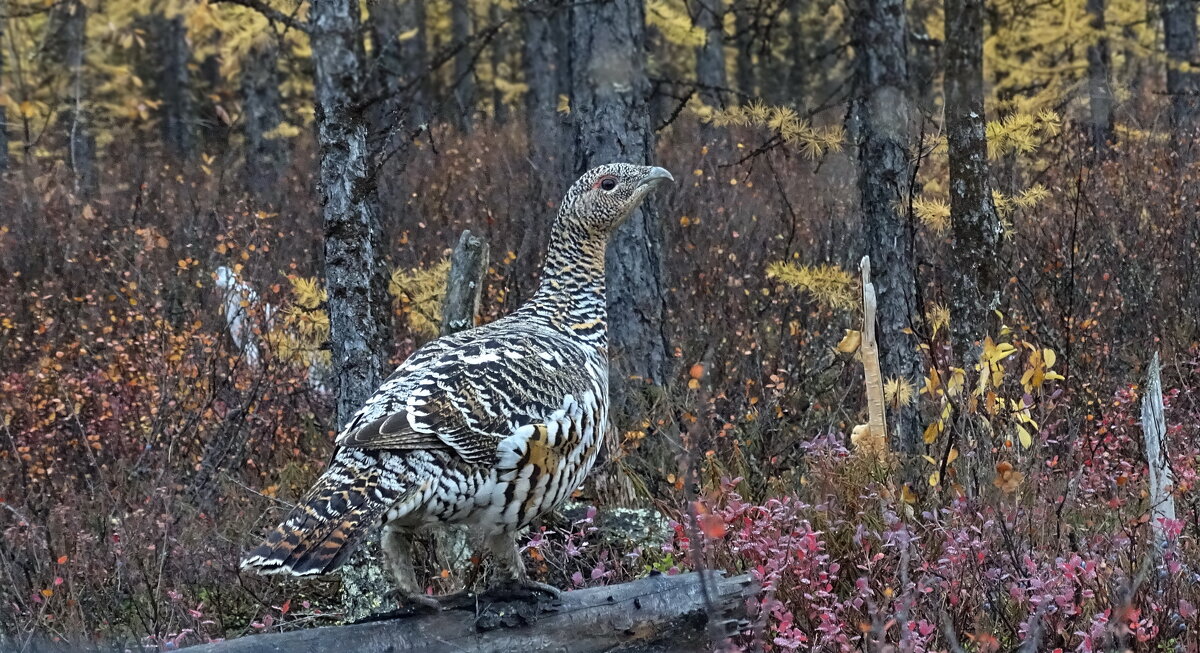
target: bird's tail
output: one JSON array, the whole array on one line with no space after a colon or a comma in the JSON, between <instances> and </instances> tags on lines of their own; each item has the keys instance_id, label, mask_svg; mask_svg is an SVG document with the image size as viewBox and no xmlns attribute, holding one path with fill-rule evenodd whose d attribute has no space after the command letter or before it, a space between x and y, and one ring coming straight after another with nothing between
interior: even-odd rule
<instances>
[{"instance_id":1,"label":"bird's tail","mask_svg":"<svg viewBox=\"0 0 1200 653\"><path fill-rule=\"evenodd\" d=\"M334 571L346 561L364 534L381 519L389 507L407 492L409 484L388 468L381 454L360 450L342 449L312 488L286 518L265 540L246 555L241 562L241 569L251 569L261 574L285 573L298 576L322 574Z\"/></svg>"}]
</instances>

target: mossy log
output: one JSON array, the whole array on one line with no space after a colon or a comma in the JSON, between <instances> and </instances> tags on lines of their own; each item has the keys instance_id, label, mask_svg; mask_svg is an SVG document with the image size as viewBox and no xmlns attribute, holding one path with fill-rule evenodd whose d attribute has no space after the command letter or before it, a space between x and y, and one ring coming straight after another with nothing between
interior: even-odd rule
<instances>
[{"instance_id":1,"label":"mossy log","mask_svg":"<svg viewBox=\"0 0 1200 653\"><path fill-rule=\"evenodd\" d=\"M352 651L357 653L474 652L542 652L599 653L619 650L625 653L693 653L707 650L745 628L745 604L756 588L749 574L730 578L714 571L670 576L658 575L623 584L566 592L560 601L534 603L496 599L484 595L445 610L381 618L360 623L246 637L186 648L189 653L294 653Z\"/></svg>"}]
</instances>

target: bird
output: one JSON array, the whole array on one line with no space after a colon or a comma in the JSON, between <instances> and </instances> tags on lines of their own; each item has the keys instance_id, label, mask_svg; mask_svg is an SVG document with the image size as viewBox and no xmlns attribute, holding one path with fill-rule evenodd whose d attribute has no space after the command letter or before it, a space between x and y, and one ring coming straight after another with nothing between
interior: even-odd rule
<instances>
[{"instance_id":1,"label":"bird","mask_svg":"<svg viewBox=\"0 0 1200 653\"><path fill-rule=\"evenodd\" d=\"M258 338L251 324L252 313L259 303L258 295L249 285L242 281L238 274L226 266L219 266L215 272L216 287L222 292L222 301L228 330L235 344L245 357L247 364L256 368L260 359ZM266 304L264 312L267 322L272 318L273 308Z\"/></svg>"},{"instance_id":2,"label":"bird","mask_svg":"<svg viewBox=\"0 0 1200 653\"><path fill-rule=\"evenodd\" d=\"M496 575L491 586L559 597L559 589L528 578L515 539L533 520L559 506L581 485L596 459L609 422L607 311L605 293L605 250L610 237L656 187L674 179L665 168L614 162L587 171L568 189L555 218L538 289L529 300L512 313L493 322L433 340L405 359L339 432L330 464L280 525L242 559L241 568L263 574L318 575L336 571L373 528L382 525L381 548L396 585L392 595L401 605L438 607L438 598L424 594L413 569L411 546L415 531L452 524L465 524L491 554Z\"/></svg>"}]
</instances>

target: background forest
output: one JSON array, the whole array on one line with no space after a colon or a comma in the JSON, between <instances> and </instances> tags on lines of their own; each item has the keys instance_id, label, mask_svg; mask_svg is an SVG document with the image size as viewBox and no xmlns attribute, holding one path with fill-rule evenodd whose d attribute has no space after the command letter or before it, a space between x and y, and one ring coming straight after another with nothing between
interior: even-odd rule
<instances>
[{"instance_id":1,"label":"background forest","mask_svg":"<svg viewBox=\"0 0 1200 653\"><path fill-rule=\"evenodd\" d=\"M1195 0L444 0L0 0L0 647L21 650L35 640L152 650L335 621L354 612L338 578L304 582L239 575L238 557L309 485L328 459L335 429L391 368L440 329L448 256L465 228L490 244L480 320L495 320L531 295L557 200L580 171L611 160L654 162L677 178L626 226L610 250L610 311L619 430L578 504L531 532L525 559L535 577L568 589L704 567L751 572L763 583L740 647L772 651L1200 651L1200 494L1200 220L1197 216L1200 67ZM431 548L425 570L438 592L469 583L474 564L450 565ZM865 331L859 260L869 254L877 318Z\"/></svg>"}]
</instances>

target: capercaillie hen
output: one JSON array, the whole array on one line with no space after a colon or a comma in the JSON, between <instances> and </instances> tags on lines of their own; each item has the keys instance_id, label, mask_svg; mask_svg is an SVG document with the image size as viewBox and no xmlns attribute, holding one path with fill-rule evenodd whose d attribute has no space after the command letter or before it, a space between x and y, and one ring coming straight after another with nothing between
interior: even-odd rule
<instances>
[{"instance_id":1,"label":"capercaillie hen","mask_svg":"<svg viewBox=\"0 0 1200 653\"><path fill-rule=\"evenodd\" d=\"M338 435L331 464L285 520L242 560L242 567L263 573L322 574L338 569L373 525L383 524L382 547L396 581L398 594L413 603L435 605L437 601L421 593L410 555L411 532L445 522L467 524L482 538L511 583L557 595L557 590L527 578L514 536L536 518L559 505L583 482L595 459L608 424L609 401L605 288L605 249L610 236L658 183L673 179L664 168L611 163L586 172L566 193L554 225L538 291L529 301L512 314L487 325L437 339L423 346L402 363Z\"/></svg>"}]
</instances>

